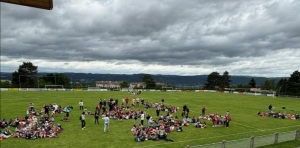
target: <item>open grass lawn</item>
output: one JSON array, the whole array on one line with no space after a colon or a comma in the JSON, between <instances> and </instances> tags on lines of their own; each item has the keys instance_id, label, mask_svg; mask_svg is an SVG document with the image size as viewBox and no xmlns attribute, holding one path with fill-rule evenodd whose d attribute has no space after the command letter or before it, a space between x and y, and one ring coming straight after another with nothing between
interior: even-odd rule
<instances>
[{"instance_id":1,"label":"open grass lawn","mask_svg":"<svg viewBox=\"0 0 300 148\"><path fill-rule=\"evenodd\" d=\"M71 105L75 108L70 113L70 118L69 122L63 122L59 121L65 114L61 114L54 119L63 125L64 131L56 138L52 138L33 140L27 140L23 138L13 138L5 139L0 142L1 147L26 147L37 148L49 146L54 147L70 147L74 148L85 147L122 147L126 148L137 147L171 147L173 148L198 145L217 142L224 140L231 140L269 134L273 134L277 132L292 131L300 128L300 121L291 120L287 119L263 118L257 115L258 111L267 111L268 105L272 104L276 111L285 111L289 113L295 112L300 113L300 100L289 98L277 98L258 96L219 93L189 92L143 92L138 97L143 98L149 102L160 102L161 98L165 98L165 105L172 105L179 106L180 110L175 115L181 116L182 107L185 102L190 109L190 117L200 115L202 105L207 105L207 113L218 113L223 115L229 110L232 117L229 128L221 127L212 127L210 121L205 121L208 125L206 129L196 128L191 125L183 128L183 132L172 131L167 137L172 139L176 142L156 141L135 142L130 130L134 123L132 119L121 122L112 119L110 125L111 132L103 133L103 121L100 119L100 124L94 125L94 116L87 116L86 130L82 130L79 118L80 112L78 102L82 99L86 108L93 112L100 98L108 100L109 97L118 98L120 104L122 97L136 97L126 92L1 92L1 118L13 119L19 116L25 116L29 102L32 101L35 105L35 109L40 109L46 103L56 103L62 106ZM286 144L281 147L292 147L299 145L299 141L294 141L292 145ZM150 115L155 116L155 109L149 109ZM144 107L140 106L135 108L144 110ZM283 105L287 109L281 110ZM13 131L15 129L9 128Z\"/></svg>"}]
</instances>

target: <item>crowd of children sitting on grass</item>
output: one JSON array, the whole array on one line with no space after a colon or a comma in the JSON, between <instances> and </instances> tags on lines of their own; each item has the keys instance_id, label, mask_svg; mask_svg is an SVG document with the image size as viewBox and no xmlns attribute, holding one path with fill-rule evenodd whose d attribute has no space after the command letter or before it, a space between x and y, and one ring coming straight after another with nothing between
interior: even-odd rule
<instances>
[{"instance_id":1,"label":"crowd of children sitting on grass","mask_svg":"<svg viewBox=\"0 0 300 148\"><path fill-rule=\"evenodd\" d=\"M7 121L6 119L2 119L0 122L1 122L1 129L0 136L4 138L8 138L12 137L17 138L24 138L32 140L49 137L49 138L53 137L57 137L59 133L61 133L63 129L60 123L55 123L55 116L60 113L66 113L66 115L61 121L67 122L68 120L69 112L73 107L70 105L66 107L62 107L54 103L55 104L44 105L40 111L34 109L33 103L30 102L29 108L28 109L24 118L20 117L16 117L15 119L11 119ZM11 127L15 128L14 129L13 133L9 128Z\"/></svg>"},{"instance_id":2,"label":"crowd of children sitting on grass","mask_svg":"<svg viewBox=\"0 0 300 148\"><path fill-rule=\"evenodd\" d=\"M289 114L284 111L282 114L279 110L279 112L274 112L276 111L272 110L276 108L272 106L272 105L271 103L268 107L268 112L264 112L264 110L262 113L260 110L257 114L262 117L271 117L281 119L299 120L300 119L300 115L296 113L292 114ZM285 107L282 107L282 109L285 109ZM293 111L292 109L291 111Z\"/></svg>"},{"instance_id":3,"label":"crowd of children sitting on grass","mask_svg":"<svg viewBox=\"0 0 300 148\"><path fill-rule=\"evenodd\" d=\"M136 141L154 140L158 140L162 139L168 141L173 141L167 138L167 135L174 131L181 132L183 131L183 127L191 125L195 127L204 129L208 126L204 120L208 120L212 121L213 128L224 125L228 128L231 118L228 111L225 116L218 115L217 113L207 115L203 114L197 117L189 118L189 109L186 104L184 104L180 120L177 116L172 115L179 111L179 106L165 105L163 98L160 103L150 103L142 98L132 98L130 102L128 98L122 98L122 101L119 105L118 99L109 98L108 100L104 99L100 99L95 108L95 112L93 112L83 108L83 104L82 99L79 104L85 115L95 115L95 124L100 122L96 122L101 114L105 115L111 119L115 119L119 121L133 119L134 126L132 127L131 131L134 136ZM33 139L51 137L56 137L62 130L61 124L55 124L54 121L55 121L54 117L61 113L65 113L65 116L59 121L68 122L69 118L69 112L74 108L70 105L63 107L55 103L45 105L42 107L40 112L34 109L34 105L30 102L25 118L17 117L16 119L7 121L4 118L1 122L2 129L1 134L5 138L12 137L23 137L29 139ZM156 109L156 115L154 118L145 112L145 110ZM141 100L141 105L145 108L144 110L135 109L134 106L139 106ZM10 131L8 127L15 127L14 133ZM138 118L142 122L138 125Z\"/></svg>"},{"instance_id":4,"label":"crowd of children sitting on grass","mask_svg":"<svg viewBox=\"0 0 300 148\"><path fill-rule=\"evenodd\" d=\"M287 119L294 120L298 120L300 119L300 115L296 113L292 114L289 114L285 112L281 113L282 112L273 112L275 111L266 112L262 111L264 112L259 111L258 114L259 116L264 117L271 117L281 119Z\"/></svg>"}]
</instances>

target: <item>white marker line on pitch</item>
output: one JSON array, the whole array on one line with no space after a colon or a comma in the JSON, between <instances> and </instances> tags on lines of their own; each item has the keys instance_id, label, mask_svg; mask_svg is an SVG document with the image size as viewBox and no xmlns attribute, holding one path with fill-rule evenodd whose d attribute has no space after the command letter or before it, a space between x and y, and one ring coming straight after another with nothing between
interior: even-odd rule
<instances>
[{"instance_id":1,"label":"white marker line on pitch","mask_svg":"<svg viewBox=\"0 0 300 148\"><path fill-rule=\"evenodd\" d=\"M260 131L254 131L250 132L244 132L233 134L219 136L211 137L203 138L193 139L181 141L175 142L166 143L162 144L147 145L145 146L135 147L135 148L150 147L161 145L172 144L185 142L199 140L203 140L207 139L218 138L230 136L245 134L258 132L262 132ZM277 128L271 129L265 129L268 130L273 130L287 128L291 127L295 127L300 126L300 125L293 125L295 126L290 126Z\"/></svg>"},{"instance_id":2,"label":"white marker line on pitch","mask_svg":"<svg viewBox=\"0 0 300 148\"><path fill-rule=\"evenodd\" d=\"M256 127L246 125L233 121L229 121L231 122L245 127L254 129L262 131L264 131L264 130L256 128Z\"/></svg>"},{"instance_id":3,"label":"white marker line on pitch","mask_svg":"<svg viewBox=\"0 0 300 148\"><path fill-rule=\"evenodd\" d=\"M282 129L292 127L296 127L300 126L300 125L294 125L292 126L288 126L276 128L270 129L266 129L262 131L265 131L271 130Z\"/></svg>"}]
</instances>

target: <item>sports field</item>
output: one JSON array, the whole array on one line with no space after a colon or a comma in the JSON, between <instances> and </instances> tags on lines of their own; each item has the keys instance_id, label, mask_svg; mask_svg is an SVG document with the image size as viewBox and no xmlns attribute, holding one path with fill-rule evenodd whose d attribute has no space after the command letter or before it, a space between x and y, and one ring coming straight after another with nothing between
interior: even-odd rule
<instances>
[{"instance_id":1,"label":"sports field","mask_svg":"<svg viewBox=\"0 0 300 148\"><path fill-rule=\"evenodd\" d=\"M66 114L61 114L55 117L56 123L59 122L65 130L55 138L51 138L32 140L27 140L23 138L11 138L1 141L1 147L28 147L37 148L50 146L53 147L70 147L74 148L85 147L122 147L126 148L139 147L170 147L174 148L181 147L212 143L224 140L232 140L254 136L273 134L277 132L292 131L300 128L300 120L280 119L267 117L263 118L257 115L258 111L266 111L271 103L276 111L291 113L300 113L300 99L286 98L274 98L270 97L220 93L198 92L142 92L141 95L135 96L126 92L41 92L21 92L1 92L1 118L14 119L19 116L25 117L29 102L33 102L36 109L40 109L44 104L55 103L64 106L71 105L75 108L70 112L70 118L69 122L63 122L59 121ZM78 102L82 99L85 107L89 110L93 112L100 98L108 100L111 97L119 99L119 105L123 97L133 98L134 97L144 98L147 102L160 102L161 98L165 98L165 105L179 106L180 109L175 115L181 118L182 105L186 103L190 110L190 117L197 116L201 113L201 109L202 105L206 105L207 109L206 113L217 113L221 115L225 115L226 111L230 112L232 120L230 124L229 128L221 127L212 127L211 121L206 121L208 126L204 129L196 128L191 124L187 127L183 127L183 132L179 132L173 131L167 136L176 142L156 141L135 142L134 137L130 131L134 123L133 119L125 120L121 123L116 120L111 120L110 127L110 132L103 133L103 122L101 119L99 125L94 123L94 116L88 116L85 130L81 130L81 123L79 119L80 112ZM147 111L151 116L156 117L155 110L153 107ZM139 107L133 108L143 110L146 109L140 105ZM14 127L9 129L14 132ZM161 112L164 116L167 112ZM283 105L287 109L282 109Z\"/></svg>"}]
</instances>

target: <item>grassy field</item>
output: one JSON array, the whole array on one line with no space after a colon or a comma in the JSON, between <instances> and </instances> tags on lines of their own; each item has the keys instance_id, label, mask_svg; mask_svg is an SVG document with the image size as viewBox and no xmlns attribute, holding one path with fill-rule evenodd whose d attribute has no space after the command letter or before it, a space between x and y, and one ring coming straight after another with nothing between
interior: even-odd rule
<instances>
[{"instance_id":1,"label":"grassy field","mask_svg":"<svg viewBox=\"0 0 300 148\"><path fill-rule=\"evenodd\" d=\"M272 104L276 111L285 111L288 113L300 113L300 100L289 98L277 98L258 96L231 94L220 93L188 92L143 92L139 97L144 99L149 102L159 102L161 98L165 98L165 105L172 105L179 106L180 110L175 115L181 116L182 107L185 102L190 109L190 117L200 115L202 105L207 105L207 113L217 113L224 115L226 111L230 111L232 121L229 128L219 127L212 127L210 121L205 121L209 126L205 129L196 128L191 125L183 128L183 132L172 132L167 136L176 142L156 141L135 142L130 130L134 123L132 119L121 122L112 119L110 126L112 131L105 133L103 131L103 121L100 119L100 124L94 125L94 116L87 116L86 130L82 130L80 120L78 119L81 112L77 103L82 99L85 107L93 112L100 98L107 99L111 97L118 98L120 103L122 97L127 97L132 98L134 96L125 92L1 92L1 118L11 119L20 116L25 116L28 105L31 100L34 104L36 109L40 109L45 103L56 103L62 106L72 105L75 109L70 112L70 122L60 122L65 130L56 138L52 138L33 140L28 140L21 138L11 138L1 141L1 147L28 147L37 148L49 146L60 147L70 147L74 148L85 147L122 147L126 148L137 147L168 147L173 148L205 144L217 142L224 140L228 141L237 139L276 133L277 132L292 131L300 128L300 121L291 120L287 119L263 118L257 115L258 111L267 111L268 104ZM282 147L289 147L300 146L299 141L295 141L290 145L285 143ZM147 113L155 117L155 109L150 109ZM60 114L55 121L62 119L65 114ZM134 108L145 110L142 106ZM287 109L281 110L283 105ZM9 128L13 131L15 129Z\"/></svg>"}]
</instances>

